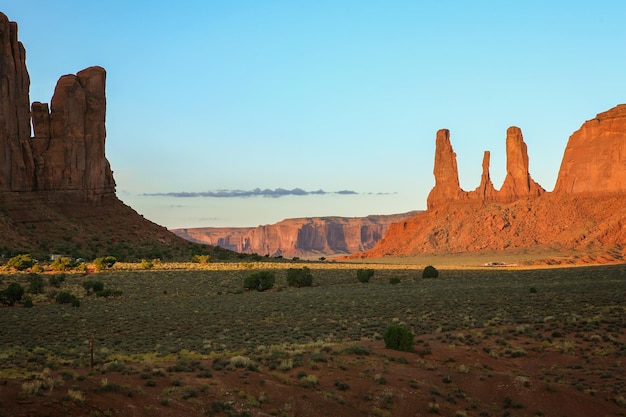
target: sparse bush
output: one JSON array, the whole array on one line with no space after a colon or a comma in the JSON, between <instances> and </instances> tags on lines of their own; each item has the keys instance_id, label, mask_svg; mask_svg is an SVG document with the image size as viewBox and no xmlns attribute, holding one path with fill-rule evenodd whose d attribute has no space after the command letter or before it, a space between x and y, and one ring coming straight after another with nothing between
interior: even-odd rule
<instances>
[{"instance_id":1,"label":"sparse bush","mask_svg":"<svg viewBox=\"0 0 626 417\"><path fill-rule=\"evenodd\" d=\"M53 270L60 271L65 271L74 267L77 265L71 258L67 257L60 257L62 258L57 258L52 262L51 267Z\"/></svg>"},{"instance_id":2,"label":"sparse bush","mask_svg":"<svg viewBox=\"0 0 626 417\"><path fill-rule=\"evenodd\" d=\"M438 270L434 267L430 265L427 265L423 271L422 278L437 278L439 274Z\"/></svg>"},{"instance_id":3,"label":"sparse bush","mask_svg":"<svg viewBox=\"0 0 626 417\"><path fill-rule=\"evenodd\" d=\"M312 285L313 276L309 268L305 267L301 268L289 268L287 271L287 282L289 286L301 287L308 286Z\"/></svg>"},{"instance_id":4,"label":"sparse bush","mask_svg":"<svg viewBox=\"0 0 626 417\"><path fill-rule=\"evenodd\" d=\"M65 274L61 273L62 274L57 274L51 275L48 279L50 285L58 289L65 280Z\"/></svg>"},{"instance_id":5,"label":"sparse bush","mask_svg":"<svg viewBox=\"0 0 626 417\"><path fill-rule=\"evenodd\" d=\"M44 292L45 283L43 278L40 275L36 274L30 274L28 278L29 283L28 292L32 294L39 294Z\"/></svg>"},{"instance_id":6,"label":"sparse bush","mask_svg":"<svg viewBox=\"0 0 626 417\"><path fill-rule=\"evenodd\" d=\"M24 293L24 288L18 283L14 282L10 283L8 287L0 292L0 302L12 306L17 302L21 300Z\"/></svg>"},{"instance_id":7,"label":"sparse bush","mask_svg":"<svg viewBox=\"0 0 626 417\"><path fill-rule=\"evenodd\" d=\"M244 281L244 288L250 290L264 291L273 287L275 280L275 276L273 272L269 271L259 271L249 275Z\"/></svg>"},{"instance_id":8,"label":"sparse bush","mask_svg":"<svg viewBox=\"0 0 626 417\"><path fill-rule=\"evenodd\" d=\"M375 274L375 270L373 269L360 269L358 270L357 271L357 277L358 281L362 283L366 283L370 281L370 280Z\"/></svg>"},{"instance_id":9,"label":"sparse bush","mask_svg":"<svg viewBox=\"0 0 626 417\"><path fill-rule=\"evenodd\" d=\"M88 280L83 282L83 287L87 292L88 294L93 291L95 293L102 292L104 289L104 283L100 281Z\"/></svg>"},{"instance_id":10,"label":"sparse bush","mask_svg":"<svg viewBox=\"0 0 626 417\"><path fill-rule=\"evenodd\" d=\"M63 291L58 293L55 300L57 304L71 304L73 308L74 307L78 307L80 306L80 302L78 298L72 294L68 292Z\"/></svg>"},{"instance_id":11,"label":"sparse bush","mask_svg":"<svg viewBox=\"0 0 626 417\"><path fill-rule=\"evenodd\" d=\"M6 265L7 267L22 271L32 267L36 262L30 254L21 254L9 259Z\"/></svg>"},{"instance_id":12,"label":"sparse bush","mask_svg":"<svg viewBox=\"0 0 626 417\"><path fill-rule=\"evenodd\" d=\"M389 279L389 283L393 285L399 284L401 282L400 278L396 277L392 277Z\"/></svg>"},{"instance_id":13,"label":"sparse bush","mask_svg":"<svg viewBox=\"0 0 626 417\"><path fill-rule=\"evenodd\" d=\"M153 267L153 263L151 261L144 259L142 259L141 264L144 269L152 269Z\"/></svg>"},{"instance_id":14,"label":"sparse bush","mask_svg":"<svg viewBox=\"0 0 626 417\"><path fill-rule=\"evenodd\" d=\"M413 333L406 329L400 326L393 325L388 327L383 337L385 343L385 347L391 349L402 351L407 351L409 352L413 350L414 337Z\"/></svg>"},{"instance_id":15,"label":"sparse bush","mask_svg":"<svg viewBox=\"0 0 626 417\"><path fill-rule=\"evenodd\" d=\"M192 258L192 263L207 264L210 262L210 255L194 255Z\"/></svg>"},{"instance_id":16,"label":"sparse bush","mask_svg":"<svg viewBox=\"0 0 626 417\"><path fill-rule=\"evenodd\" d=\"M32 308L33 306L33 302L32 297L28 296L27 296L23 298L23 307L26 308Z\"/></svg>"},{"instance_id":17,"label":"sparse bush","mask_svg":"<svg viewBox=\"0 0 626 417\"><path fill-rule=\"evenodd\" d=\"M113 266L117 261L116 257L110 256L105 256L107 257L103 257L94 259L93 264L94 262L94 267L99 271L113 267Z\"/></svg>"}]
</instances>

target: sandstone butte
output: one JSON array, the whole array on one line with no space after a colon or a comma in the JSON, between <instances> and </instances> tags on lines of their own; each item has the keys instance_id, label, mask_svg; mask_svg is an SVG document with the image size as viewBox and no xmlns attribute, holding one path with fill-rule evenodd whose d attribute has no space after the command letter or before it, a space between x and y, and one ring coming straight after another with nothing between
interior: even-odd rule
<instances>
[{"instance_id":1,"label":"sandstone butte","mask_svg":"<svg viewBox=\"0 0 626 417\"><path fill-rule=\"evenodd\" d=\"M554 190L549 193L531 178L526 145L519 127L509 127L506 138L507 174L500 190L494 188L489 175L490 153L485 151L481 183L475 190L465 191L460 188L455 154L451 145L449 130L437 131L434 169L435 185L428 197L427 210L403 221L392 224L383 239L372 249L353 256L362 258L392 255L406 255L452 253L523 248L573 250L585 257L584 253L603 253L595 261L608 261L621 260L626 254L626 104L621 104L587 121L569 137Z\"/></svg>"},{"instance_id":2,"label":"sandstone butte","mask_svg":"<svg viewBox=\"0 0 626 417\"><path fill-rule=\"evenodd\" d=\"M89 256L113 248L125 254L140 241L153 247L155 256L174 247L181 247L189 244L162 227L148 221L120 201L116 195L113 174L105 154L106 120L105 69L96 66L85 69L74 75L64 75L58 81L50 104L34 102L31 107L29 95L30 80L26 65L26 51L18 39L18 26L0 12L0 205L2 209L0 215L1 251L74 252L81 252ZM89 250L85 246L94 239L101 241Z\"/></svg>"}]
</instances>

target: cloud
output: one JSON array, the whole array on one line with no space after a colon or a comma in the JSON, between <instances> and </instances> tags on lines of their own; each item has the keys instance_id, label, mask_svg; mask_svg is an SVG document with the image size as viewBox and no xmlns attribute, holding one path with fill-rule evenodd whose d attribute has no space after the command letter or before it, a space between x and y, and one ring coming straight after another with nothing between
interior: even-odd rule
<instances>
[{"instance_id":1,"label":"cloud","mask_svg":"<svg viewBox=\"0 0 626 417\"><path fill-rule=\"evenodd\" d=\"M318 195L355 195L360 193L349 190L343 190L332 192L328 192L321 189L314 191L307 191L300 188L295 188L290 190L279 188L273 190L257 188L253 190L223 190L200 192L178 192L156 193L145 193L141 196L156 196L179 197L202 197L225 198L230 198L237 197L241 198L252 197L268 197L275 198L293 195L297 196Z\"/></svg>"}]
</instances>

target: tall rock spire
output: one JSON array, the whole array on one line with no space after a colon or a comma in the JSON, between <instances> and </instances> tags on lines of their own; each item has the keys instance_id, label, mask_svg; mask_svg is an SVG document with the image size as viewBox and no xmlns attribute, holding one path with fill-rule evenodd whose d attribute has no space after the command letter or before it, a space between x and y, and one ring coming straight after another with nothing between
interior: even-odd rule
<instances>
[{"instance_id":1,"label":"tall rock spire","mask_svg":"<svg viewBox=\"0 0 626 417\"><path fill-rule=\"evenodd\" d=\"M5 15L0 12L0 192L44 192L51 198L56 192L63 193L63 198L73 198L84 201L98 202L108 196L115 196L115 184L110 167L105 155L105 138L106 98L105 91L106 71L100 67L91 67L72 75L62 76L56 87L50 108L46 103L34 102L31 109L29 99L29 77L25 62L25 51L17 36L17 24L9 21ZM31 138L31 115L34 137Z\"/></svg>"},{"instance_id":2,"label":"tall rock spire","mask_svg":"<svg viewBox=\"0 0 626 417\"><path fill-rule=\"evenodd\" d=\"M7 16L0 12L0 191L27 191L32 188L34 177L33 161L28 142L30 137L30 112L29 91L30 81L25 62L26 56L24 47L18 40L18 31L17 24L8 20Z\"/></svg>"},{"instance_id":3,"label":"tall rock spire","mask_svg":"<svg viewBox=\"0 0 626 417\"><path fill-rule=\"evenodd\" d=\"M428 197L427 204L429 209L442 202L449 200L454 200L460 198L463 193L460 187L456 155L452 147L450 140L450 133L448 129L440 129L436 135L436 145L434 167L433 173L435 178L435 185Z\"/></svg>"},{"instance_id":4,"label":"tall rock spire","mask_svg":"<svg viewBox=\"0 0 626 417\"><path fill-rule=\"evenodd\" d=\"M507 165L507 174L503 184L498 194L499 199L503 201L514 201L521 198L538 196L546 191L532 179L529 173L529 162L527 150L527 146L523 139L522 133L520 127L512 126L507 129L506 145Z\"/></svg>"}]
</instances>

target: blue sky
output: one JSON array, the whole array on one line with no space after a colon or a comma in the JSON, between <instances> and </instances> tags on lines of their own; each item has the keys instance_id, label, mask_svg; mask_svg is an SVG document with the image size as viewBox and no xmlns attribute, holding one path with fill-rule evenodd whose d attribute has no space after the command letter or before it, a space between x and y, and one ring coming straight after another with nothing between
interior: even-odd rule
<instances>
[{"instance_id":1,"label":"blue sky","mask_svg":"<svg viewBox=\"0 0 626 417\"><path fill-rule=\"evenodd\" d=\"M254 226L302 216L390 214L423 208L434 181L432 173L436 130L448 127L457 157L462 188L472 190L479 184L483 150L491 150L491 178L498 189L505 177L505 139L507 126L520 126L527 144L532 178L552 191L568 137L586 120L626 100L626 2L611 1L343 1L126 1L31 0L5 3L1 11L19 24L19 37L26 47L31 84L31 101L49 102L59 76L97 64L107 69L107 156L113 168L119 198L149 219L167 227Z\"/></svg>"}]
</instances>

